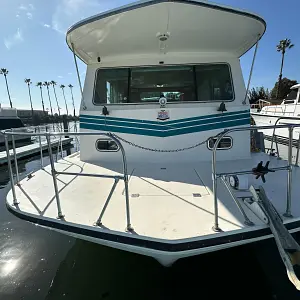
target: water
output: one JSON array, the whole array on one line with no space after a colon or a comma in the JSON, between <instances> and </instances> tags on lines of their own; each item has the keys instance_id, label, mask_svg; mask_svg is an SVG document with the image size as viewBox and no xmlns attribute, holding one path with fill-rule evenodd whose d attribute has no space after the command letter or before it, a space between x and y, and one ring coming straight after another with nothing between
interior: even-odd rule
<instances>
[{"instance_id":1,"label":"water","mask_svg":"<svg viewBox=\"0 0 300 300\"><path fill-rule=\"evenodd\" d=\"M299 299L300 294L287 279L286 272L278 254L273 240L269 240L177 261L171 268L163 267L153 259L72 238L18 219L8 212L5 206L5 198L8 191L8 174L7 167L1 167L0 172L0 240L0 299L11 300L44 300L111 299L209 299ZM40 168L40 162L38 156L19 163L21 177ZM45 165L50 161L45 156ZM296 237L300 241L300 234Z\"/></svg>"}]
</instances>

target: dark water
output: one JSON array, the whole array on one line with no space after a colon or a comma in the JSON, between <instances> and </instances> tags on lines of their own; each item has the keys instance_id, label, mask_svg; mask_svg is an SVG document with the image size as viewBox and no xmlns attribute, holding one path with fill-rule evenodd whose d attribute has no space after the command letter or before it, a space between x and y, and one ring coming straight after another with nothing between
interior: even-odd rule
<instances>
[{"instance_id":1,"label":"dark water","mask_svg":"<svg viewBox=\"0 0 300 300\"><path fill-rule=\"evenodd\" d=\"M5 198L8 191L8 174L7 167L1 167L0 172L0 183L2 187L0 191L0 299L10 300L25 299L23 300L81 299L222 299L299 299L300 295L288 280L285 269L278 254L273 239L218 252L180 260L169 268L162 267L158 262L150 258L113 249L69 237L41 227L30 224L15 217L8 212L5 206ZM40 160L36 157L19 163L19 169L22 177L40 167ZM47 156L44 163L48 163ZM300 240L299 234L296 239Z\"/></svg>"}]
</instances>

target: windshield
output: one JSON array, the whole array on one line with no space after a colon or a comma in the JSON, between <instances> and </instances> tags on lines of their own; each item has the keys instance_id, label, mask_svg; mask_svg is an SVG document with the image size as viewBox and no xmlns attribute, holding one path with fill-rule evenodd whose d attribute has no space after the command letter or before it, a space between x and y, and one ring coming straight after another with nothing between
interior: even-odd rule
<instances>
[{"instance_id":1,"label":"windshield","mask_svg":"<svg viewBox=\"0 0 300 300\"><path fill-rule=\"evenodd\" d=\"M292 91L291 89L291 91L288 95L285 100L295 100L297 97L298 90L293 89Z\"/></svg>"},{"instance_id":2,"label":"windshield","mask_svg":"<svg viewBox=\"0 0 300 300\"><path fill-rule=\"evenodd\" d=\"M234 99L233 86L228 64L206 64L205 65L169 66L128 68L110 69L99 69L97 72L94 96L94 103L97 104L107 103L111 104L118 103L141 103L158 102L160 97L166 97L169 102L198 101L229 101Z\"/></svg>"}]
</instances>

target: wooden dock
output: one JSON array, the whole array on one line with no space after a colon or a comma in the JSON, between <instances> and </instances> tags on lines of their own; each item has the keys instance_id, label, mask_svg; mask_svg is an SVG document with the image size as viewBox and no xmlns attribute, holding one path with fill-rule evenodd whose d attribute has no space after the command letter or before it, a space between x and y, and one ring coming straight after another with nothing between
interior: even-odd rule
<instances>
[{"instance_id":1,"label":"wooden dock","mask_svg":"<svg viewBox=\"0 0 300 300\"><path fill-rule=\"evenodd\" d=\"M17 159L19 159L36 155L40 153L40 145L38 141L37 143L31 144L24 146L16 148L16 155ZM7 164L8 160L7 156L6 151L1 151L0 154L0 165L2 165ZM61 140L63 146L71 143L73 139L72 138L68 138L63 137ZM57 148L58 144L60 141L60 139L53 139L51 142L51 146L53 150L53 148ZM48 151L48 146L46 141L43 141L41 144L43 151ZM11 160L13 163L14 159L13 151L11 148L10 153Z\"/></svg>"}]
</instances>

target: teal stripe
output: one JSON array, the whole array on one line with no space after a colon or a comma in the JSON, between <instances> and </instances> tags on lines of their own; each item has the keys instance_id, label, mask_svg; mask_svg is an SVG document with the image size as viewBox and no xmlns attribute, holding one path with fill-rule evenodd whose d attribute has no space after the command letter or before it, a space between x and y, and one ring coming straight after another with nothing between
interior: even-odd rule
<instances>
[{"instance_id":1,"label":"teal stripe","mask_svg":"<svg viewBox=\"0 0 300 300\"><path fill-rule=\"evenodd\" d=\"M204 120L200 120L190 121L174 124L168 124L162 123L158 125L151 124L137 123L123 122L108 120L110 119L104 120L90 119L88 118L80 117L80 122L84 123L88 123L100 125L120 126L131 127L137 127L141 129L163 130L167 130L178 129L185 127L192 126L204 125L210 123L218 123L233 120L237 120L245 118L250 118L250 114L248 113L243 113L236 116L227 115L219 116L216 118L212 118Z\"/></svg>"},{"instance_id":2,"label":"teal stripe","mask_svg":"<svg viewBox=\"0 0 300 300\"><path fill-rule=\"evenodd\" d=\"M165 131L164 129L163 131L135 128L123 127L99 124L95 124L81 123L79 128L86 129L104 131L124 133L139 135L153 136L160 137L164 137L180 135L198 132L208 131L212 130L221 129L239 126L246 125L250 125L250 118L245 118L241 119L238 119L222 122L211 124L200 125L186 128L177 129Z\"/></svg>"},{"instance_id":3,"label":"teal stripe","mask_svg":"<svg viewBox=\"0 0 300 300\"><path fill-rule=\"evenodd\" d=\"M129 122L146 124L159 125L167 125L176 123L192 121L197 120L205 120L207 119L220 117L227 116L234 116L242 114L248 114L250 117L250 113L249 109L247 110L237 111L231 112L214 114L210 115L193 117L190 118L180 119L169 121L153 121L136 119L126 118L121 118L106 116L106 117L101 115L101 116L86 115L84 114L80 115L80 118L89 119L96 119L100 120L125 122L129 123Z\"/></svg>"}]
</instances>

